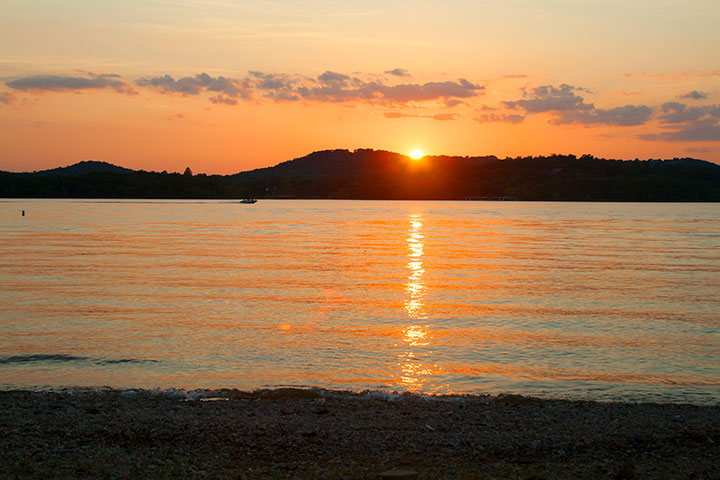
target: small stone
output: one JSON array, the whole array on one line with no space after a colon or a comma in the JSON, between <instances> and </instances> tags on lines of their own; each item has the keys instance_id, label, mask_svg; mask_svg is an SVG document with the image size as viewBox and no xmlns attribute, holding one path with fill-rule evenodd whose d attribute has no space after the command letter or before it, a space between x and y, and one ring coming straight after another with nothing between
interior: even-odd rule
<instances>
[{"instance_id":1,"label":"small stone","mask_svg":"<svg viewBox=\"0 0 720 480\"><path fill-rule=\"evenodd\" d=\"M380 473L378 478L385 479L399 479L414 480L418 478L418 473L412 470L400 469L395 469Z\"/></svg>"}]
</instances>

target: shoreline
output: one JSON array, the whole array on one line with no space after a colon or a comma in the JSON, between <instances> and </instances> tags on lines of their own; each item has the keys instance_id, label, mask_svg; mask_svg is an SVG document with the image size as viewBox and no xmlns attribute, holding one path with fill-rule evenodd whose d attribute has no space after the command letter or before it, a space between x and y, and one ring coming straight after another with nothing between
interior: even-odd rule
<instances>
[{"instance_id":1,"label":"shoreline","mask_svg":"<svg viewBox=\"0 0 720 480\"><path fill-rule=\"evenodd\" d=\"M0 474L4 478L78 478L82 477L147 478L339 478L377 478L380 473L397 468L415 472L419 478L717 478L720 473L720 406L653 403L633 403L543 399L513 395L485 396L463 395L433 396L286 388L248 392L233 390L194 391L108 390L42 391L0 390Z\"/></svg>"}]
</instances>

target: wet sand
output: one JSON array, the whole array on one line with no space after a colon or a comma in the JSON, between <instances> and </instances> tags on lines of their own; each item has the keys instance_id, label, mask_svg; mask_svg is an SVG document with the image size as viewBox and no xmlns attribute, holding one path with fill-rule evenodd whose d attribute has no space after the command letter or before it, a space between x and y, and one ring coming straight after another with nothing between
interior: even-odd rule
<instances>
[{"instance_id":1,"label":"wet sand","mask_svg":"<svg viewBox=\"0 0 720 480\"><path fill-rule=\"evenodd\" d=\"M486 397L482 396L427 397L412 395L355 394L317 390L281 389L248 393L229 390L212 392L215 400L169 393L107 391L74 393L10 391L0 392L0 478L230 478L234 479L335 478L378 478L381 473L397 468L416 473L420 479L513 478L525 479L600 478L720 479L720 406L606 403L539 399L515 396Z\"/></svg>"}]
</instances>

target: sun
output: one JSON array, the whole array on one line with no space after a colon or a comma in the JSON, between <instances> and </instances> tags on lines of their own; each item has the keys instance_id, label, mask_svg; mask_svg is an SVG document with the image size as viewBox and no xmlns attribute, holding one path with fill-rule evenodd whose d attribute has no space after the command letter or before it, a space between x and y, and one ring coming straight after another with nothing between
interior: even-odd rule
<instances>
[{"instance_id":1,"label":"sun","mask_svg":"<svg viewBox=\"0 0 720 480\"><path fill-rule=\"evenodd\" d=\"M413 159L417 160L422 158L424 155L425 154L421 151L416 149L411 152L409 156Z\"/></svg>"}]
</instances>

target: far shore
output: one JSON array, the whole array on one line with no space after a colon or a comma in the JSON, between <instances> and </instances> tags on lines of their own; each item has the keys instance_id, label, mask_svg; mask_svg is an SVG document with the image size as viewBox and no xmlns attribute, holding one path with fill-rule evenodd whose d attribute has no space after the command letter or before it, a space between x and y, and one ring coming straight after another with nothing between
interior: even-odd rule
<instances>
[{"instance_id":1,"label":"far shore","mask_svg":"<svg viewBox=\"0 0 720 480\"><path fill-rule=\"evenodd\" d=\"M720 407L670 404L620 403L539 399L512 395L488 396L451 396L389 395L376 392L360 394L323 390L281 389L250 392L222 390L199 396L177 392L123 391L118 390L65 392L0 391L0 478L198 478L269 479L300 478L337 479L415 478L426 479L499 478L542 479L609 478L711 479L720 476Z\"/></svg>"}]
</instances>

